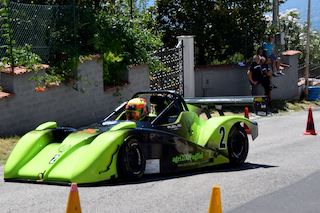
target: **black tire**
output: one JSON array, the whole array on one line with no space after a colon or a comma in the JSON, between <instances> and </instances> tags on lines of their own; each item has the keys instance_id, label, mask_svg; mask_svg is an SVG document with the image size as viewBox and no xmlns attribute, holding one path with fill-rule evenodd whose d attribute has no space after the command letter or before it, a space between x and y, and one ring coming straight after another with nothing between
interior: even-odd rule
<instances>
[{"instance_id":1,"label":"black tire","mask_svg":"<svg viewBox=\"0 0 320 213\"><path fill-rule=\"evenodd\" d=\"M145 159L141 145L138 139L133 137L127 139L120 148L117 160L117 165L119 176L126 179L138 179L142 177L144 173L145 169L146 160Z\"/></svg>"},{"instance_id":2,"label":"black tire","mask_svg":"<svg viewBox=\"0 0 320 213\"><path fill-rule=\"evenodd\" d=\"M243 164L247 157L249 148L248 138L245 130L242 126L238 125L236 125L231 128L228 139L228 154L230 162L231 165L235 166L239 166Z\"/></svg>"}]
</instances>

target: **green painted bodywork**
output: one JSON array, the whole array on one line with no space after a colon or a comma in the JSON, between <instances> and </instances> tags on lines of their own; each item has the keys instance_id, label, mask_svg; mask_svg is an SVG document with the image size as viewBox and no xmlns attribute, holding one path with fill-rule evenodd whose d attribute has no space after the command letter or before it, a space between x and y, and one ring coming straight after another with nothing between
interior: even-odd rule
<instances>
[{"instance_id":1,"label":"green painted bodywork","mask_svg":"<svg viewBox=\"0 0 320 213\"><path fill-rule=\"evenodd\" d=\"M209 148L216 151L217 155L213 157L214 159L211 165L217 165L227 163L229 163L227 142L230 130L233 126L243 124L245 123L252 132L252 136L253 140L257 137L258 133L258 128L256 125L246 118L241 116L225 116L213 117L207 120L200 117L199 116L200 111L198 107L193 107L188 106L190 111L182 112L174 123L167 124L162 126L182 125L177 132L178 135L183 137L187 139L187 140L205 148ZM222 143L226 146L221 149L221 143ZM224 133L220 130L223 128L224 129Z\"/></svg>"},{"instance_id":2,"label":"green painted bodywork","mask_svg":"<svg viewBox=\"0 0 320 213\"><path fill-rule=\"evenodd\" d=\"M125 122L125 124L121 123L120 127L114 128L115 129L98 135L98 133L88 133L85 131L80 131L72 133L65 138L62 143L52 141L52 130L35 130L28 133L21 138L8 159L4 168L4 179L27 179L37 181L66 182L87 183L97 182L110 179L118 176L116 165L116 161L118 150L121 145L128 134L128 129L135 127L134 122Z\"/></svg>"},{"instance_id":3,"label":"green painted bodywork","mask_svg":"<svg viewBox=\"0 0 320 213\"><path fill-rule=\"evenodd\" d=\"M51 122L47 122L40 125L35 129L40 131L41 130L49 129L53 129L57 128L57 123L52 121Z\"/></svg>"},{"instance_id":4,"label":"green painted bodywork","mask_svg":"<svg viewBox=\"0 0 320 213\"><path fill-rule=\"evenodd\" d=\"M246 118L239 116L224 116L214 117L207 120L200 118L196 112L190 111L182 112L174 123L163 125L164 126L168 126L181 124L181 128L178 130L177 134L185 138L190 141L199 145L203 147L208 147L212 149L219 148L222 139L226 143L228 139L229 132L234 125L244 123L251 129L255 129L256 128L252 122ZM223 136L220 132L223 127L225 130L224 139ZM253 136L253 140L257 136Z\"/></svg>"}]
</instances>

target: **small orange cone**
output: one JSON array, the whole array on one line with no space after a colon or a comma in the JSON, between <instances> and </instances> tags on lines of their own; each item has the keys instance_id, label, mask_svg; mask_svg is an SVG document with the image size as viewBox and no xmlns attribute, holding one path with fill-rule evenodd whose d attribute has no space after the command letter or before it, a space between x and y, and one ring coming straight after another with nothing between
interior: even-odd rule
<instances>
[{"instance_id":1,"label":"small orange cone","mask_svg":"<svg viewBox=\"0 0 320 213\"><path fill-rule=\"evenodd\" d=\"M77 185L76 183L72 183L69 195L66 209L66 213L81 213L80 199L79 198Z\"/></svg>"},{"instance_id":2,"label":"small orange cone","mask_svg":"<svg viewBox=\"0 0 320 213\"><path fill-rule=\"evenodd\" d=\"M244 110L244 114L245 118L248 118L249 120L249 112L248 107L245 107ZM249 128L245 123L244 126L243 126L247 134L251 134L251 130Z\"/></svg>"},{"instance_id":3,"label":"small orange cone","mask_svg":"<svg viewBox=\"0 0 320 213\"><path fill-rule=\"evenodd\" d=\"M312 111L312 109L310 105L309 110L307 123L306 132L305 130L304 135L317 135L316 131L315 130L313 118Z\"/></svg>"},{"instance_id":4,"label":"small orange cone","mask_svg":"<svg viewBox=\"0 0 320 213\"><path fill-rule=\"evenodd\" d=\"M222 213L221 197L220 194L220 187L218 186L213 186L212 189L210 201L208 211L208 213Z\"/></svg>"}]
</instances>

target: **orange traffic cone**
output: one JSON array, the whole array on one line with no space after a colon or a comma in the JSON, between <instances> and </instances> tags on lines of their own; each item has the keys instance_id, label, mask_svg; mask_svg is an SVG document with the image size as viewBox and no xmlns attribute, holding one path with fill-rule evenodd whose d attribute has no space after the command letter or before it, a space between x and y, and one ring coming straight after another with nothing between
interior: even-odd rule
<instances>
[{"instance_id":1,"label":"orange traffic cone","mask_svg":"<svg viewBox=\"0 0 320 213\"><path fill-rule=\"evenodd\" d=\"M79 198L77 185L76 183L72 183L69 195L66 209L66 213L81 213L80 199Z\"/></svg>"},{"instance_id":2,"label":"orange traffic cone","mask_svg":"<svg viewBox=\"0 0 320 213\"><path fill-rule=\"evenodd\" d=\"M304 135L317 135L316 131L315 130L313 118L312 111L312 109L310 105L309 110L307 123L306 132L305 130Z\"/></svg>"},{"instance_id":3,"label":"orange traffic cone","mask_svg":"<svg viewBox=\"0 0 320 213\"><path fill-rule=\"evenodd\" d=\"M220 187L218 186L213 186L211 194L210 202L209 204L208 213L222 213L221 197L220 194Z\"/></svg>"},{"instance_id":4,"label":"orange traffic cone","mask_svg":"<svg viewBox=\"0 0 320 213\"><path fill-rule=\"evenodd\" d=\"M249 120L249 112L248 107L245 107L244 110L244 114L245 118L248 118ZM244 126L243 126L247 134L251 134L251 130L249 128L245 123Z\"/></svg>"}]
</instances>

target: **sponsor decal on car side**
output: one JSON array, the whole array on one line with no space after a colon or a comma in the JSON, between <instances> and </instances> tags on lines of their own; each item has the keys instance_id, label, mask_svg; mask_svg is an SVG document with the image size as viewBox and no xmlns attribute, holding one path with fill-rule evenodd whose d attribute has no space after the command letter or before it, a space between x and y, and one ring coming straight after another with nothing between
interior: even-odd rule
<instances>
[{"instance_id":1,"label":"sponsor decal on car side","mask_svg":"<svg viewBox=\"0 0 320 213\"><path fill-rule=\"evenodd\" d=\"M176 164L182 163L195 162L203 159L204 158L203 153L204 152L199 152L192 154L193 153L181 154L172 158L172 162Z\"/></svg>"},{"instance_id":2,"label":"sponsor decal on car side","mask_svg":"<svg viewBox=\"0 0 320 213\"><path fill-rule=\"evenodd\" d=\"M177 124L169 125L168 124L167 129L172 130L177 130L181 128L183 126L179 123Z\"/></svg>"}]
</instances>

